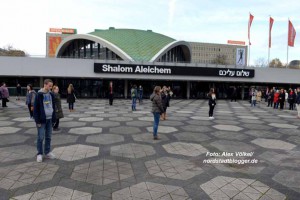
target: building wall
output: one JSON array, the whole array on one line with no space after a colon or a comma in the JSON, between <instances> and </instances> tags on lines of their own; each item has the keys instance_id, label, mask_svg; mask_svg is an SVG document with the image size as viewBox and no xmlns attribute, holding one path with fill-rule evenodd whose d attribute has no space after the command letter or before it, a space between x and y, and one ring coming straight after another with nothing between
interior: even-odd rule
<instances>
[{"instance_id":1,"label":"building wall","mask_svg":"<svg viewBox=\"0 0 300 200\"><path fill-rule=\"evenodd\" d=\"M207 43L193 42L189 42L191 46L192 52L192 63L204 63L213 64L218 55L225 55L226 57L226 64L229 65L236 65L236 59L237 51L236 53L237 48L245 48L246 50L246 58L245 63L247 63L247 46L234 45L220 44Z\"/></svg>"}]
</instances>

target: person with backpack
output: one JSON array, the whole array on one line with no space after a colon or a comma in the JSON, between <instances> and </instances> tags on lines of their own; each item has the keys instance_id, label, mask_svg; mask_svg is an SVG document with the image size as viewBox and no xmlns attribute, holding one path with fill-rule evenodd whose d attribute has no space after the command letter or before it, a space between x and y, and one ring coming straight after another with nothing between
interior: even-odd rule
<instances>
[{"instance_id":1,"label":"person with backpack","mask_svg":"<svg viewBox=\"0 0 300 200\"><path fill-rule=\"evenodd\" d=\"M29 112L30 116L30 119L33 119L33 114L34 104L35 98L37 93L33 90L33 88L31 84L28 84L27 87L26 101L25 103L28 107Z\"/></svg>"},{"instance_id":2,"label":"person with backpack","mask_svg":"<svg viewBox=\"0 0 300 200\"><path fill-rule=\"evenodd\" d=\"M132 106L132 111L136 111L136 106L137 92L137 86L135 85L134 84L132 88L131 89Z\"/></svg>"},{"instance_id":3,"label":"person with backpack","mask_svg":"<svg viewBox=\"0 0 300 200\"><path fill-rule=\"evenodd\" d=\"M155 86L153 93L150 97L150 99L152 102L152 112L154 117L153 132L153 138L154 140L158 140L159 139L157 134L158 130L159 120L160 122L160 116L164 111L161 98L161 93L162 91L160 86Z\"/></svg>"}]
</instances>

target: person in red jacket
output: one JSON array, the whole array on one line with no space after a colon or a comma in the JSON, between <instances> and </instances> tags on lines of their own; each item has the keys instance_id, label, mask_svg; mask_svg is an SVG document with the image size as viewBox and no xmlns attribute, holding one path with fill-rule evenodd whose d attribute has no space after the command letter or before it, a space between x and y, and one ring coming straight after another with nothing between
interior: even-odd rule
<instances>
[{"instance_id":1,"label":"person in red jacket","mask_svg":"<svg viewBox=\"0 0 300 200\"><path fill-rule=\"evenodd\" d=\"M280 93L279 95L279 90L277 90L274 95L274 101L273 99L274 105L274 109L278 109L279 101L279 97Z\"/></svg>"}]
</instances>

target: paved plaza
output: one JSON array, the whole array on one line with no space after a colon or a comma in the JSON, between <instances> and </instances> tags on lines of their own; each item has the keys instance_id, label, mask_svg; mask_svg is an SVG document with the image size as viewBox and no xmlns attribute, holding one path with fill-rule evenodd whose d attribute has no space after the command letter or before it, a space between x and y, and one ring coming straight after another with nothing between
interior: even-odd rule
<instances>
[{"instance_id":1,"label":"paved plaza","mask_svg":"<svg viewBox=\"0 0 300 200\"><path fill-rule=\"evenodd\" d=\"M24 101L15 102L12 97L7 109L0 108L0 199L27 200L39 199L130 200L183 200L187 199L200 200L227 200L231 199L242 200L300 200L300 120L296 118L296 111L269 109L264 103L253 109L247 101L232 102L223 100L217 102L214 120L209 120L207 100L171 100L166 121L160 121L159 132L160 140L153 140L152 131L153 116L151 112L151 102L147 100L137 106L137 111L131 111L131 100L115 100L113 106L108 106L108 100L82 99L75 103L75 112L70 113L64 99L63 104L65 118L60 121L61 130L52 134L52 150L58 159L45 161L41 163L36 163L36 138L37 132L34 121L30 120ZM235 163L212 163L215 161L228 159L241 161L258 159L258 163L239 164Z\"/></svg>"}]
</instances>

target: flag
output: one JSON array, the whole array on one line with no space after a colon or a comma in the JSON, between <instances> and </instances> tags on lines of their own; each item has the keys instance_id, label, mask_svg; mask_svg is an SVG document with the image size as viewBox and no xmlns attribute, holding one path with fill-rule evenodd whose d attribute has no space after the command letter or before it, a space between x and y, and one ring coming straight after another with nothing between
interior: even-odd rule
<instances>
[{"instance_id":1,"label":"flag","mask_svg":"<svg viewBox=\"0 0 300 200\"><path fill-rule=\"evenodd\" d=\"M294 47L294 43L296 35L296 32L293 26L293 25L289 19L288 32L288 46Z\"/></svg>"},{"instance_id":2,"label":"flag","mask_svg":"<svg viewBox=\"0 0 300 200\"><path fill-rule=\"evenodd\" d=\"M250 30L252 22L254 18L254 16L250 13L248 25L248 35L249 45L251 45L250 38Z\"/></svg>"},{"instance_id":3,"label":"flag","mask_svg":"<svg viewBox=\"0 0 300 200\"><path fill-rule=\"evenodd\" d=\"M269 22L269 48L271 48L271 33L274 20L271 16Z\"/></svg>"}]
</instances>

